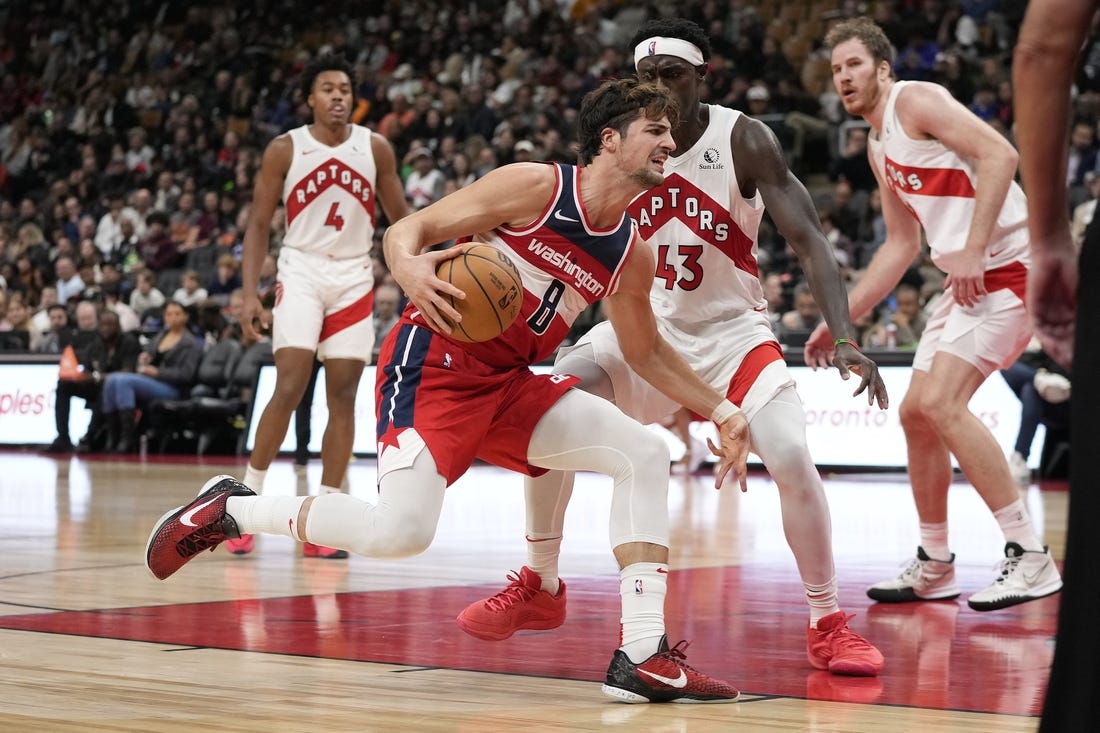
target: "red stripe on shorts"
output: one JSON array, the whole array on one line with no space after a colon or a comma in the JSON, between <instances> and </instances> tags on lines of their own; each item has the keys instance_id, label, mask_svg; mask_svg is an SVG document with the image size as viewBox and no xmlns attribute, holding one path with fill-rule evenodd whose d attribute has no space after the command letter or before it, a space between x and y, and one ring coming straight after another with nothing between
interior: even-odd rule
<instances>
[{"instance_id":1,"label":"red stripe on shorts","mask_svg":"<svg viewBox=\"0 0 1100 733\"><path fill-rule=\"evenodd\" d=\"M776 361L781 361L785 358L781 348L777 341L767 341L753 348L742 361L735 374L731 379L727 393L727 398L735 404L740 406L749 390L755 382L765 367Z\"/></svg>"},{"instance_id":2,"label":"red stripe on shorts","mask_svg":"<svg viewBox=\"0 0 1100 733\"><path fill-rule=\"evenodd\" d=\"M372 316L373 306L373 290L361 298L348 306L325 317L322 326L319 341L323 341L329 337Z\"/></svg>"},{"instance_id":3,"label":"red stripe on shorts","mask_svg":"<svg viewBox=\"0 0 1100 733\"><path fill-rule=\"evenodd\" d=\"M987 292L991 293L1003 289L1010 289L1021 301L1025 300L1027 275L1027 269L1019 260L1004 266L987 271L984 275L984 282Z\"/></svg>"}]
</instances>

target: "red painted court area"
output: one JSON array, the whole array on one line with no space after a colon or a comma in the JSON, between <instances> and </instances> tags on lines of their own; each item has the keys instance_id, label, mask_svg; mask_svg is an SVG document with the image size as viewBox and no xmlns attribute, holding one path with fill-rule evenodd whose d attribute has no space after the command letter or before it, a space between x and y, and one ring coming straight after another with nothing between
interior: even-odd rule
<instances>
[{"instance_id":1,"label":"red painted court area","mask_svg":"<svg viewBox=\"0 0 1100 733\"><path fill-rule=\"evenodd\" d=\"M744 693L1036 716L1040 711L1052 654L1058 596L985 615L968 609L964 601L892 605L872 604L864 595L865 586L882 578L883 568L841 568L841 598L847 600L853 628L877 645L886 656L886 666L878 679L844 678L811 669L805 657L806 611L800 588L786 566L748 565L672 572L667 613L670 642L689 638L688 663L735 683ZM617 640L619 604L616 577L568 578L569 616L562 628L547 632L521 632L505 642L484 642L462 633L453 619L467 603L499 590L504 585L452 587L312 595L251 600L34 614L0 617L0 628L257 652L600 681ZM988 568L962 568L959 576L984 578Z\"/></svg>"}]
</instances>

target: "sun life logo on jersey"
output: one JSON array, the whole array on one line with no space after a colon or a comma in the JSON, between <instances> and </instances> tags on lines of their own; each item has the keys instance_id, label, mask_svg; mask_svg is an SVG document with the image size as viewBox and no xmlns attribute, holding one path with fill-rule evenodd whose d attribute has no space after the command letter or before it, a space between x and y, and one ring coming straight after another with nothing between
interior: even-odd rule
<instances>
[{"instance_id":1,"label":"sun life logo on jersey","mask_svg":"<svg viewBox=\"0 0 1100 733\"><path fill-rule=\"evenodd\" d=\"M702 156L704 162L699 164L699 170L720 170L725 167L719 162L720 157L719 151L714 148L709 148L704 151Z\"/></svg>"}]
</instances>

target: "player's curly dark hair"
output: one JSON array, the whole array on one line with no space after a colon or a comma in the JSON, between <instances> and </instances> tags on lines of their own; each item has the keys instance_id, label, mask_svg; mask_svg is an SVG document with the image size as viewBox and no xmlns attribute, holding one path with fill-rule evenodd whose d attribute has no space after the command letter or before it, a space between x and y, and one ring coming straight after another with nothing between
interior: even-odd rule
<instances>
[{"instance_id":1,"label":"player's curly dark hair","mask_svg":"<svg viewBox=\"0 0 1100 733\"><path fill-rule=\"evenodd\" d=\"M339 71L345 73L349 80L354 80L354 70L345 57L333 54L323 54L310 61L303 70L301 78L301 87L304 98L312 93L314 84L318 75L326 71Z\"/></svg>"},{"instance_id":2,"label":"player's curly dark hair","mask_svg":"<svg viewBox=\"0 0 1100 733\"><path fill-rule=\"evenodd\" d=\"M643 113L647 119L655 120L667 116L672 127L676 126L679 112L677 100L665 88L633 79L623 79L606 82L583 97L578 117L578 128L579 158L581 165L587 165L599 154L601 146L601 132L610 127L625 136L628 126Z\"/></svg>"},{"instance_id":3,"label":"player's curly dark hair","mask_svg":"<svg viewBox=\"0 0 1100 733\"><path fill-rule=\"evenodd\" d=\"M669 18L667 19L657 19L646 21L637 31L632 38L629 45L631 53L641 41L654 37L678 38L693 44L699 48L702 53L705 62L709 62L712 54L711 44L707 35L701 27L692 21L681 18Z\"/></svg>"}]
</instances>

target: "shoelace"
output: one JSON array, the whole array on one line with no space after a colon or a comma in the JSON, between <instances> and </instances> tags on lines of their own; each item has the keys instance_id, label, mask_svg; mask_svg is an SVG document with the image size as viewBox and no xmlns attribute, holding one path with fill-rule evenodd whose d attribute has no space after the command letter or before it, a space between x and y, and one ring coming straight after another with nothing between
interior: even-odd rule
<instances>
[{"instance_id":1,"label":"shoelace","mask_svg":"<svg viewBox=\"0 0 1100 733\"><path fill-rule=\"evenodd\" d=\"M917 575L923 566L922 561L918 558L914 558L906 562L904 561L898 565L904 568L899 577L902 578L908 578Z\"/></svg>"},{"instance_id":2,"label":"shoelace","mask_svg":"<svg viewBox=\"0 0 1100 733\"><path fill-rule=\"evenodd\" d=\"M845 614L844 623L824 632L824 636L831 641L834 640L843 640L848 648L870 649L874 647L866 640L851 630L847 623L857 614Z\"/></svg>"},{"instance_id":3,"label":"shoelace","mask_svg":"<svg viewBox=\"0 0 1100 733\"><path fill-rule=\"evenodd\" d=\"M701 674L683 660L687 659L684 651L691 643L686 639L680 641L674 646L663 652L659 652L658 655L666 659L676 665L694 673Z\"/></svg>"},{"instance_id":4,"label":"shoelace","mask_svg":"<svg viewBox=\"0 0 1100 733\"><path fill-rule=\"evenodd\" d=\"M995 579L994 583L1001 584L1005 583L1013 572L1017 569L1023 556L1011 556L1005 558L994 565L994 569L1000 571L1000 575Z\"/></svg>"},{"instance_id":5,"label":"shoelace","mask_svg":"<svg viewBox=\"0 0 1100 733\"><path fill-rule=\"evenodd\" d=\"M222 522L219 520L200 527L178 541L176 549L181 557L190 557L208 549L212 551L227 538L222 527Z\"/></svg>"},{"instance_id":6,"label":"shoelace","mask_svg":"<svg viewBox=\"0 0 1100 733\"><path fill-rule=\"evenodd\" d=\"M530 600L537 591L523 584L518 573L511 570L506 578L511 581L509 586L490 598L486 600L486 605L491 609L497 611L503 611L518 603Z\"/></svg>"}]
</instances>

